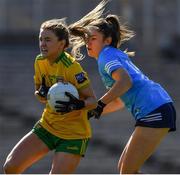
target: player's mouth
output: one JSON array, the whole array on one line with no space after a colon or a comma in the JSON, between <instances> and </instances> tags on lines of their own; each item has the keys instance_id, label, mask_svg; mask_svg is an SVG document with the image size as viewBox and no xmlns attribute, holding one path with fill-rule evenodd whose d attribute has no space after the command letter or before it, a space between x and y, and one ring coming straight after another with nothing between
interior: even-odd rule
<instances>
[{"instance_id":1,"label":"player's mouth","mask_svg":"<svg viewBox=\"0 0 180 175\"><path fill-rule=\"evenodd\" d=\"M47 54L48 52L48 50L47 49L41 48L41 53L43 54Z\"/></svg>"},{"instance_id":2,"label":"player's mouth","mask_svg":"<svg viewBox=\"0 0 180 175\"><path fill-rule=\"evenodd\" d=\"M92 49L88 47L87 50L89 51L93 50Z\"/></svg>"}]
</instances>

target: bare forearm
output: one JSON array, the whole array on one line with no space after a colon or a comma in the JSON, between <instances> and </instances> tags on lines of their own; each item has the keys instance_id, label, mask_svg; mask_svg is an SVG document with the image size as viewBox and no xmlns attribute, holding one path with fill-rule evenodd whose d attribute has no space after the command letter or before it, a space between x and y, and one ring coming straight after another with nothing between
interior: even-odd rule
<instances>
[{"instance_id":1,"label":"bare forearm","mask_svg":"<svg viewBox=\"0 0 180 175\"><path fill-rule=\"evenodd\" d=\"M114 112L120 110L124 108L124 103L118 98L114 100L108 104L107 104L103 110L103 114L102 112L103 115L106 114Z\"/></svg>"},{"instance_id":2,"label":"bare forearm","mask_svg":"<svg viewBox=\"0 0 180 175\"><path fill-rule=\"evenodd\" d=\"M92 88L91 87L91 86L88 87L84 89L81 89L79 92L80 96L80 100L81 98L85 103L85 108L83 109L87 109L90 110L96 108L97 104L97 100Z\"/></svg>"},{"instance_id":3,"label":"bare forearm","mask_svg":"<svg viewBox=\"0 0 180 175\"><path fill-rule=\"evenodd\" d=\"M89 97L84 100L85 104L85 108L83 109L87 109L90 110L96 108L97 104L97 101L95 97Z\"/></svg>"},{"instance_id":4,"label":"bare forearm","mask_svg":"<svg viewBox=\"0 0 180 175\"><path fill-rule=\"evenodd\" d=\"M128 84L128 86L125 82L121 81L122 82L118 81L117 81L109 91L102 97L101 98L102 101L106 104L107 104L114 100L118 97L122 96L127 90L128 92L128 88L129 89L131 85Z\"/></svg>"}]
</instances>

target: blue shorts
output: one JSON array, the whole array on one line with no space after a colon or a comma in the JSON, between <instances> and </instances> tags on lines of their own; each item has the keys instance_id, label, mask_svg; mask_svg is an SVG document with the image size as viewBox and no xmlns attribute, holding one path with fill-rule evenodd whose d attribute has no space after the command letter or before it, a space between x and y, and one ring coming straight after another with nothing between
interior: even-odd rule
<instances>
[{"instance_id":1,"label":"blue shorts","mask_svg":"<svg viewBox=\"0 0 180 175\"><path fill-rule=\"evenodd\" d=\"M144 117L137 120L135 126L139 126L155 128L170 128L169 132L170 131L175 131L176 129L176 111L173 105L173 103L166 103L148 114Z\"/></svg>"}]
</instances>

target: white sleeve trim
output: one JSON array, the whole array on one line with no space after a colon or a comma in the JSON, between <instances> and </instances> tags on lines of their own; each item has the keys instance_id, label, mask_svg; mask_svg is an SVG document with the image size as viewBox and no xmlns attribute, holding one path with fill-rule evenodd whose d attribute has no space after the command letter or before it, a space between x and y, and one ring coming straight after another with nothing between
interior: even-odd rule
<instances>
[{"instance_id":1,"label":"white sleeve trim","mask_svg":"<svg viewBox=\"0 0 180 175\"><path fill-rule=\"evenodd\" d=\"M115 66L122 66L122 65L118 60L114 60L112 61L111 61L105 64L105 70L109 75L110 73L110 69Z\"/></svg>"}]
</instances>

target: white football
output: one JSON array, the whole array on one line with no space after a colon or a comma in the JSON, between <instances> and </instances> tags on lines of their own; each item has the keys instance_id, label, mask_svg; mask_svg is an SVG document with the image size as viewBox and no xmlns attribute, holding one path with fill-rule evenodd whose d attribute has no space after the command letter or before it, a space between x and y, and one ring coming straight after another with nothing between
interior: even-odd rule
<instances>
[{"instance_id":1,"label":"white football","mask_svg":"<svg viewBox=\"0 0 180 175\"><path fill-rule=\"evenodd\" d=\"M79 99L79 94L75 86L68 82L59 82L57 83L56 83L52 86L51 87L48 92L47 96L47 100L49 105L51 109L55 111L56 100L57 101L62 101L67 102L69 101L69 97L65 95L65 92L69 92L70 93L74 96Z\"/></svg>"}]
</instances>

